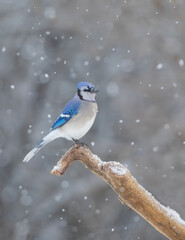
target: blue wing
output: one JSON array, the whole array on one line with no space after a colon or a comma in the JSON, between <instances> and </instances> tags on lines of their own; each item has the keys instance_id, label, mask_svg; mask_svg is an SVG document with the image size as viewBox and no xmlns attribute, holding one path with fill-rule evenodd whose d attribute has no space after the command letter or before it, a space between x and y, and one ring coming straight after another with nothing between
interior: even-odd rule
<instances>
[{"instance_id":1,"label":"blue wing","mask_svg":"<svg viewBox=\"0 0 185 240\"><path fill-rule=\"evenodd\" d=\"M52 127L51 130L55 130L55 129L60 127L64 125L67 122L75 115L78 113L81 102L76 100L74 97L70 102L67 103L63 110L61 114L55 122Z\"/></svg>"}]
</instances>

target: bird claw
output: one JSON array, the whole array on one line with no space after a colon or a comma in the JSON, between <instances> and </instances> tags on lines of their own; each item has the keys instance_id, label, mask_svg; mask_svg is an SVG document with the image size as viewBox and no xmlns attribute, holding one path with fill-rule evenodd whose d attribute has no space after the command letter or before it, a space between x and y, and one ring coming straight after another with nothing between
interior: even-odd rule
<instances>
[{"instance_id":1,"label":"bird claw","mask_svg":"<svg viewBox=\"0 0 185 240\"><path fill-rule=\"evenodd\" d=\"M81 142L80 141L76 139L72 139L75 143L77 145L81 146L85 147L83 146L87 147L89 145L85 144L87 143Z\"/></svg>"}]
</instances>

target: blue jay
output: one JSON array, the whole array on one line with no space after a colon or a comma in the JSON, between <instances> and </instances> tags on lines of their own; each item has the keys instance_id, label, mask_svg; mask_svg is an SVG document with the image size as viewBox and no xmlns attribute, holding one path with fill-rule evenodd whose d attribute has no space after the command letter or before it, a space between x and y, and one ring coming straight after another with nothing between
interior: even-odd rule
<instances>
[{"instance_id":1,"label":"blue jay","mask_svg":"<svg viewBox=\"0 0 185 240\"><path fill-rule=\"evenodd\" d=\"M38 145L25 156L23 162L27 162L44 146L48 143L57 138L62 137L75 142L78 143L80 138L82 138L89 130L92 126L95 120L96 115L98 110L97 104L95 100L95 96L98 91L94 88L93 84L86 82L79 82L77 85L77 91L73 99L68 102L64 108L62 112L51 128L49 134L44 137Z\"/></svg>"}]
</instances>

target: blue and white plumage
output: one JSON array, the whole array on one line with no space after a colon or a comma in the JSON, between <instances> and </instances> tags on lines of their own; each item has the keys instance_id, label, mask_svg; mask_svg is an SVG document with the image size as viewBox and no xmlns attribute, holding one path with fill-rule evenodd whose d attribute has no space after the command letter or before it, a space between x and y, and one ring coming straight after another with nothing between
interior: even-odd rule
<instances>
[{"instance_id":1,"label":"blue and white plumage","mask_svg":"<svg viewBox=\"0 0 185 240\"><path fill-rule=\"evenodd\" d=\"M48 135L45 136L37 146L26 155L23 161L27 162L44 146L48 143L57 138L62 137L76 142L86 134L92 126L94 122L98 109L97 104L95 100L95 96L98 91L94 88L93 84L86 82L80 82L77 86L77 92L71 101L68 102L60 115L53 125Z\"/></svg>"}]
</instances>

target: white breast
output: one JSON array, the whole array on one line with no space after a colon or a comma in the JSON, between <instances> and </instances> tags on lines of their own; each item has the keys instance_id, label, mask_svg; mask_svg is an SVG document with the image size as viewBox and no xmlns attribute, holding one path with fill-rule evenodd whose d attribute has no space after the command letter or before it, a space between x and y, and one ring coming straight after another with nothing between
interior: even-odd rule
<instances>
[{"instance_id":1,"label":"white breast","mask_svg":"<svg viewBox=\"0 0 185 240\"><path fill-rule=\"evenodd\" d=\"M92 126L94 122L97 112L97 105L96 103L88 102L84 102L81 108L79 113L76 115L63 126L62 126L60 130L61 134L61 137L63 137L69 140L76 139L78 140L84 136L89 130Z\"/></svg>"}]
</instances>

